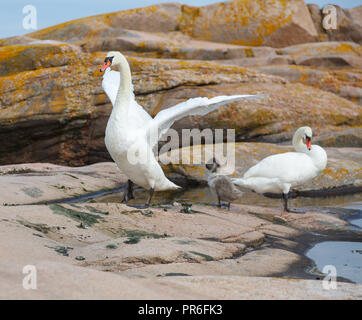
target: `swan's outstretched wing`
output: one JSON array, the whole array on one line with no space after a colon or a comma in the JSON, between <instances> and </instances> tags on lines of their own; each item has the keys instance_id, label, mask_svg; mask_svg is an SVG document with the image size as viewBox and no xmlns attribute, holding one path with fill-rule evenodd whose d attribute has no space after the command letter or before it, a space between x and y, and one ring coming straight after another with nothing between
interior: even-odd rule
<instances>
[{"instance_id":1,"label":"swan's outstretched wing","mask_svg":"<svg viewBox=\"0 0 362 320\"><path fill-rule=\"evenodd\" d=\"M154 146L160 138L164 135L174 122L186 116L199 115L205 115L210 112L215 110L223 105L237 101L243 100L258 99L265 98L265 95L235 95L233 96L219 96L211 99L205 98L193 98L162 111L157 114L154 119L134 100L133 99L134 107L131 109L134 114L142 122L137 122L141 126L144 124L149 123L146 130L152 146ZM114 106L117 94L120 82L120 73L106 68L101 85Z\"/></svg>"},{"instance_id":2,"label":"swan's outstretched wing","mask_svg":"<svg viewBox=\"0 0 362 320\"><path fill-rule=\"evenodd\" d=\"M120 72L112 70L109 68L107 68L103 76L102 87L105 92L114 106L117 95L120 83ZM134 117L136 125L142 126L146 122L152 120L152 118L135 100L133 94L133 99L132 103L133 105L131 109L131 113L129 116ZM132 94L133 92L133 86L132 88Z\"/></svg>"},{"instance_id":3,"label":"swan's outstretched wing","mask_svg":"<svg viewBox=\"0 0 362 320\"><path fill-rule=\"evenodd\" d=\"M163 110L158 113L148 127L148 136L153 147L160 138L164 135L174 122L186 116L199 115L203 116L226 104L242 100L252 100L265 98L265 95L235 95L233 96L219 96L209 99L205 97L193 98L169 108Z\"/></svg>"}]
</instances>

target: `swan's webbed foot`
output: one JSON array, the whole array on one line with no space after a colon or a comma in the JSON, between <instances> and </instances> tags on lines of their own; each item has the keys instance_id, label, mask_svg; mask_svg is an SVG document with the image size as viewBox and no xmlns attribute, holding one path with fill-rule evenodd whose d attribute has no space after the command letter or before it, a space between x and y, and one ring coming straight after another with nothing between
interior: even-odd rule
<instances>
[{"instance_id":1,"label":"swan's webbed foot","mask_svg":"<svg viewBox=\"0 0 362 320\"><path fill-rule=\"evenodd\" d=\"M303 214L307 211L300 209L293 208L288 208L288 194L283 193L284 207L284 211L290 213Z\"/></svg>"},{"instance_id":2,"label":"swan's webbed foot","mask_svg":"<svg viewBox=\"0 0 362 320\"><path fill-rule=\"evenodd\" d=\"M217 207L221 207L220 204L216 203L210 203L210 206Z\"/></svg>"},{"instance_id":3,"label":"swan's webbed foot","mask_svg":"<svg viewBox=\"0 0 362 320\"><path fill-rule=\"evenodd\" d=\"M213 204L211 205L217 206L217 207L222 209L226 209L230 210L230 207L231 203L229 202L223 203L220 198L218 198L218 202L217 204Z\"/></svg>"},{"instance_id":4,"label":"swan's webbed foot","mask_svg":"<svg viewBox=\"0 0 362 320\"><path fill-rule=\"evenodd\" d=\"M218 208L222 209L226 209L230 210L230 203L228 202L226 203L222 203L217 205Z\"/></svg>"},{"instance_id":5,"label":"swan's webbed foot","mask_svg":"<svg viewBox=\"0 0 362 320\"><path fill-rule=\"evenodd\" d=\"M302 209L292 208L287 208L287 210L285 210L286 212L300 214L305 214L306 212L306 211Z\"/></svg>"},{"instance_id":6,"label":"swan's webbed foot","mask_svg":"<svg viewBox=\"0 0 362 320\"><path fill-rule=\"evenodd\" d=\"M122 202L123 203L127 203L129 200L134 199L135 199L133 192L133 182L130 180L128 180L126 184L126 187L123 195Z\"/></svg>"}]
</instances>

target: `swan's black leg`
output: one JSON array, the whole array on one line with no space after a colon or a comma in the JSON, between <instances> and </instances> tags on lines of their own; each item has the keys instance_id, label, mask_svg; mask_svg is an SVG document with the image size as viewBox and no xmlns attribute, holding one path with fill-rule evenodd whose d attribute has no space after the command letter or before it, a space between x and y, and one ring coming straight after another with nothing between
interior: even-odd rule
<instances>
[{"instance_id":1,"label":"swan's black leg","mask_svg":"<svg viewBox=\"0 0 362 320\"><path fill-rule=\"evenodd\" d=\"M128 184L127 189L128 200L135 199L133 191L134 189L134 183L130 180L128 180Z\"/></svg>"},{"instance_id":2,"label":"swan's black leg","mask_svg":"<svg viewBox=\"0 0 362 320\"><path fill-rule=\"evenodd\" d=\"M288 208L288 194L283 193L284 207L284 211L291 213L293 213L304 214L305 212L304 210L298 209L294 209Z\"/></svg>"},{"instance_id":3,"label":"swan's black leg","mask_svg":"<svg viewBox=\"0 0 362 320\"><path fill-rule=\"evenodd\" d=\"M283 193L284 207L284 211L286 211L287 213L288 209L288 194Z\"/></svg>"},{"instance_id":4,"label":"swan's black leg","mask_svg":"<svg viewBox=\"0 0 362 320\"><path fill-rule=\"evenodd\" d=\"M144 209L149 208L152 198L154 191L154 190L155 189L151 188L149 193L149 197L146 203L147 204L141 205L137 205L135 204L129 205L127 206L135 208L140 209Z\"/></svg>"},{"instance_id":5,"label":"swan's black leg","mask_svg":"<svg viewBox=\"0 0 362 320\"><path fill-rule=\"evenodd\" d=\"M228 208L229 211L230 209L230 204L231 204L230 202L226 202L226 206L225 203L223 204L219 195L218 196L218 202L217 207L223 209Z\"/></svg>"},{"instance_id":6,"label":"swan's black leg","mask_svg":"<svg viewBox=\"0 0 362 320\"><path fill-rule=\"evenodd\" d=\"M128 180L126 184L126 187L123 195L122 202L122 203L126 203L130 200L135 198L133 192L133 182L130 180Z\"/></svg>"},{"instance_id":7,"label":"swan's black leg","mask_svg":"<svg viewBox=\"0 0 362 320\"><path fill-rule=\"evenodd\" d=\"M147 207L149 207L151 203L152 198L154 193L154 188L151 188L149 193L149 197L147 203L146 202Z\"/></svg>"},{"instance_id":8,"label":"swan's black leg","mask_svg":"<svg viewBox=\"0 0 362 320\"><path fill-rule=\"evenodd\" d=\"M221 208L222 207L221 200L221 199L218 195L218 205L217 206Z\"/></svg>"}]
</instances>

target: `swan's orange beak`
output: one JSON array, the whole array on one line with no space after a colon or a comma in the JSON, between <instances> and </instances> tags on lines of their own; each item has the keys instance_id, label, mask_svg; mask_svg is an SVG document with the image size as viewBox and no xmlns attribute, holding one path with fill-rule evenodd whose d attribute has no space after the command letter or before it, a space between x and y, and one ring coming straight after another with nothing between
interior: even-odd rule
<instances>
[{"instance_id":1,"label":"swan's orange beak","mask_svg":"<svg viewBox=\"0 0 362 320\"><path fill-rule=\"evenodd\" d=\"M105 71L109 66L110 68L111 62L108 58L104 63L102 67L100 68L100 72L101 72Z\"/></svg>"},{"instance_id":2,"label":"swan's orange beak","mask_svg":"<svg viewBox=\"0 0 362 320\"><path fill-rule=\"evenodd\" d=\"M306 145L309 151L310 149L311 151L311 138L307 137L306 140Z\"/></svg>"}]
</instances>

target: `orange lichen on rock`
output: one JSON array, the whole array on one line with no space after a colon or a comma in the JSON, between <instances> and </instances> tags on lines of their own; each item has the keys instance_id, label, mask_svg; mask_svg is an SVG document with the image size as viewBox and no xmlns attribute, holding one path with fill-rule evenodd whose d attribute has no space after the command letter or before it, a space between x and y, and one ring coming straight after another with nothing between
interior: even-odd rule
<instances>
[{"instance_id":1,"label":"orange lichen on rock","mask_svg":"<svg viewBox=\"0 0 362 320\"><path fill-rule=\"evenodd\" d=\"M352 42L339 42L335 41L333 42L309 43L296 45L287 47L287 48L280 49L282 54L286 54L290 55L294 57L311 56L341 55L347 55L362 56L362 46Z\"/></svg>"},{"instance_id":2,"label":"orange lichen on rock","mask_svg":"<svg viewBox=\"0 0 362 320\"><path fill-rule=\"evenodd\" d=\"M51 39L70 42L74 43L97 38L98 37L113 37L122 34L122 29L127 29L156 32L162 32L173 31L177 29L177 17L180 10L180 4L173 3L161 4L142 8L126 10L110 13L97 15L70 21L30 33L29 36L39 39Z\"/></svg>"},{"instance_id":3,"label":"orange lichen on rock","mask_svg":"<svg viewBox=\"0 0 362 320\"><path fill-rule=\"evenodd\" d=\"M238 0L222 3L218 3L198 8L187 6L182 6L182 14L180 17L180 30L189 35L196 38L211 41L224 42L242 45L261 45L268 42L268 45L280 47L287 43L288 44L315 41L317 40L317 34L312 21L308 15L300 19L308 10L303 1L292 1L276 0L267 2L260 0L256 1ZM284 28L289 28L289 35L285 34L283 38L278 36L276 32ZM299 37L293 36L293 25L298 26ZM278 43L272 39L276 39Z\"/></svg>"},{"instance_id":4,"label":"orange lichen on rock","mask_svg":"<svg viewBox=\"0 0 362 320\"><path fill-rule=\"evenodd\" d=\"M176 3L170 3L83 18L34 32L26 36L12 37L0 41L0 121L1 129L0 162L41 161L45 159L76 165L108 160L103 141L105 127L112 107L101 86L102 74L98 71L108 51L120 51L125 54L131 68L136 99L152 116L168 107L193 97L241 94L268 94L265 99L231 104L203 117L186 117L173 125L176 130L187 128L234 128L237 140L256 139L289 133L299 126L308 124L318 131L357 129L361 122L361 108L354 103L338 96L359 98L361 75L355 68L332 69L315 67L316 61L307 68L297 59L305 57L318 58L327 51L347 59L351 57L358 63L362 48L352 43L309 44L276 50L272 47L315 41L315 30L310 25L310 18L303 0L288 1L282 0L255 1L237 0L197 8ZM284 64L283 69L274 62L269 64L275 69L254 70L247 67L257 60L262 65L273 60ZM355 135L345 143L357 144L359 137ZM338 135L338 143L351 134ZM329 143L333 144L333 138L326 138Z\"/></svg>"},{"instance_id":5,"label":"orange lichen on rock","mask_svg":"<svg viewBox=\"0 0 362 320\"><path fill-rule=\"evenodd\" d=\"M264 44L275 47L279 47L299 43L317 41L318 36L306 6L303 0L288 1L280 0L262 1L235 0L224 3L218 3L200 7L195 7L173 3L162 4L136 9L126 10L79 19L64 23L31 33L27 36L39 39L52 39L80 44L97 39L122 36L122 32L126 29L151 32L170 32L179 30L185 34L198 39L242 45L249 45L256 46Z\"/></svg>"},{"instance_id":6,"label":"orange lichen on rock","mask_svg":"<svg viewBox=\"0 0 362 320\"><path fill-rule=\"evenodd\" d=\"M33 43L35 44L13 45L0 47L0 76L5 76L28 70L35 70L44 67L54 67L73 63L78 59L73 47L67 44L61 43Z\"/></svg>"}]
</instances>

